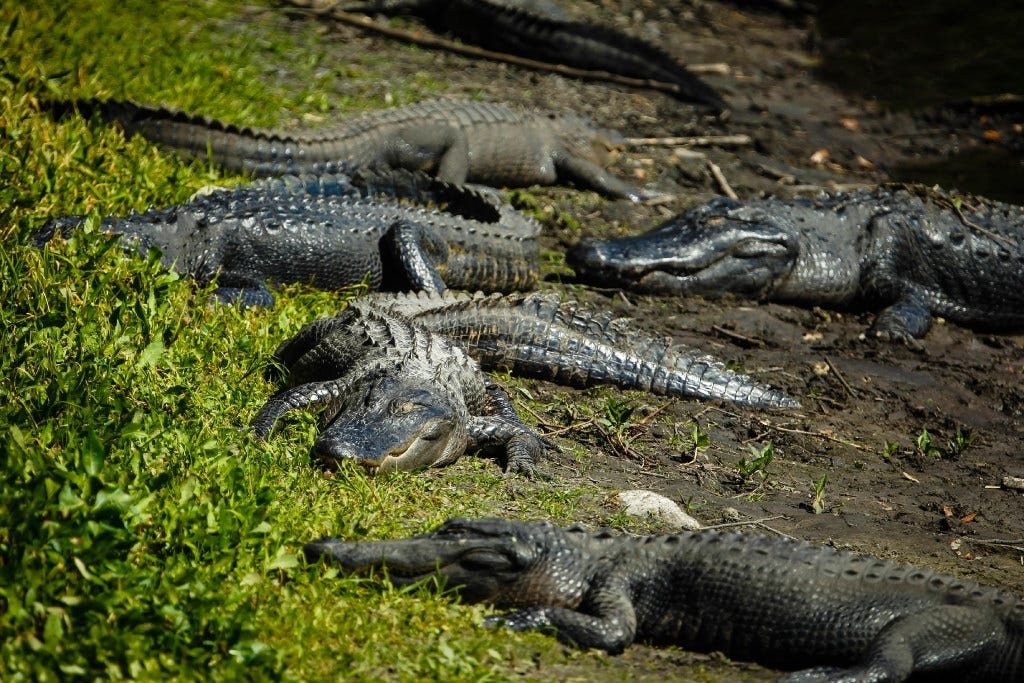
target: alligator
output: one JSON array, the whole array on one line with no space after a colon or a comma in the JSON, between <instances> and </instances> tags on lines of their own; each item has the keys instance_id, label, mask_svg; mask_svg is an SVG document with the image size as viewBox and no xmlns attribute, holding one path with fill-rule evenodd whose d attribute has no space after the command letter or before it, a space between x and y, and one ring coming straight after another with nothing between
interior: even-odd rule
<instances>
[{"instance_id":1,"label":"alligator","mask_svg":"<svg viewBox=\"0 0 1024 683\"><path fill-rule=\"evenodd\" d=\"M440 295L421 292L405 294L373 294L353 300L339 315L315 320L277 348L271 376L283 369L288 385L269 399L251 422L256 437L267 438L282 415L299 409L321 409L322 429L313 447L314 458L325 463L357 462L370 472L418 469L449 464L469 448L506 449L508 471L536 475L536 460L544 452L544 441L522 423L505 394L481 369L505 368L520 374L542 377L575 387L606 383L665 395L723 399L762 408L795 408L800 404L779 391L759 384L708 357L684 352L632 331L626 323L544 292L509 296L448 293Z\"/></svg>"},{"instance_id":2,"label":"alligator","mask_svg":"<svg viewBox=\"0 0 1024 683\"><path fill-rule=\"evenodd\" d=\"M736 532L702 531L655 537L637 537L559 527L543 522L451 518L432 532L397 540L346 542L327 537L304 545L308 562L325 560L353 573L384 569L391 584L407 585L422 581L454 590L467 603L483 602L513 612L485 617L486 625L553 631L562 642L619 653L635 641L713 651L789 671L783 682L951 680L1011 683L1024 680L1024 601L1007 593L926 569L786 538Z\"/></svg>"},{"instance_id":3,"label":"alligator","mask_svg":"<svg viewBox=\"0 0 1024 683\"><path fill-rule=\"evenodd\" d=\"M203 284L217 280L216 298L223 302L237 302L244 307L274 305L274 297L265 283L307 283L329 291L365 282L372 289L421 289L440 293L448 287L505 291L533 288L539 276L538 223L496 200L492 194L446 183L419 173L397 170L372 171L363 169L347 175L287 176L199 195L180 205L102 220L102 229L121 235L127 249L136 249L144 255L151 248L161 249L163 264L189 274ZM84 222L82 215L51 219L32 236L35 243L41 247L57 235L65 236Z\"/></svg>"},{"instance_id":4,"label":"alligator","mask_svg":"<svg viewBox=\"0 0 1024 683\"><path fill-rule=\"evenodd\" d=\"M568 20L552 3L528 2L508 0L371 0L365 3L339 6L346 12L355 12L417 16L433 30L450 33L462 40L495 51L591 71L602 71L641 80L661 82L676 86L671 93L679 100L707 105L716 112L724 112L728 106L717 92L661 48L608 26ZM309 0L289 0L294 5L309 6Z\"/></svg>"},{"instance_id":5,"label":"alligator","mask_svg":"<svg viewBox=\"0 0 1024 683\"><path fill-rule=\"evenodd\" d=\"M1024 209L992 200L918 186L893 184L810 199L758 199L741 202L720 197L672 218L644 234L605 241L583 241L571 248L566 259L581 280L595 284L619 286L647 292L714 296L729 292L751 297L801 304L871 307L879 311L872 329L877 336L913 344L927 332L935 315L969 327L992 330L1024 329Z\"/></svg>"},{"instance_id":6,"label":"alligator","mask_svg":"<svg viewBox=\"0 0 1024 683\"><path fill-rule=\"evenodd\" d=\"M86 99L72 102L58 101L46 103L56 116L71 110L119 125L127 135L137 134L188 157L208 159L229 170L259 176L332 173L354 167L387 167L429 171L442 180L456 184L468 182L497 186L519 187L568 181L610 197L639 201L659 195L636 189L604 168L625 143L618 131L597 128L578 115L519 111L503 104L477 101L437 99L365 113L334 126L291 131L242 127L167 107L145 105L130 101Z\"/></svg>"}]
</instances>

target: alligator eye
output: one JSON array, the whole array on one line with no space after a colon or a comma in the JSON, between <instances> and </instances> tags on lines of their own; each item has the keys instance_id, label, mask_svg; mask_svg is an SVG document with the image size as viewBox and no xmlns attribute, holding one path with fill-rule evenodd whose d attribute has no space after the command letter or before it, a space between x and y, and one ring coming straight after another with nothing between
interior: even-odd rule
<instances>
[{"instance_id":1,"label":"alligator eye","mask_svg":"<svg viewBox=\"0 0 1024 683\"><path fill-rule=\"evenodd\" d=\"M396 405L393 412L400 413L406 413L415 410L417 406L415 402L409 401L405 401Z\"/></svg>"}]
</instances>

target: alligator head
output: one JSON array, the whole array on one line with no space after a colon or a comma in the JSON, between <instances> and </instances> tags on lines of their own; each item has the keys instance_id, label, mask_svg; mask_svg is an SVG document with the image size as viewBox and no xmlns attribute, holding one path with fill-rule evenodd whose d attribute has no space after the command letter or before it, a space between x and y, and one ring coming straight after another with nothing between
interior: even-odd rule
<instances>
[{"instance_id":1,"label":"alligator head","mask_svg":"<svg viewBox=\"0 0 1024 683\"><path fill-rule=\"evenodd\" d=\"M542 604L575 607L581 599L586 581L582 574L585 564L581 551L572 541L572 534L546 523L528 523L495 518L473 520L453 517L433 531L406 539L383 541L345 542L327 537L307 544L303 549L308 561L325 558L352 572L386 568L389 582L399 585L407 585L432 576L443 577L446 588L455 589L465 602L487 602L499 607Z\"/></svg>"},{"instance_id":2,"label":"alligator head","mask_svg":"<svg viewBox=\"0 0 1024 683\"><path fill-rule=\"evenodd\" d=\"M674 217L645 234L606 241L585 240L573 246L567 254L567 261L582 280L598 285L627 287L636 291L713 296L729 292L755 297L767 296L795 267L800 250L797 233L784 218L770 216L763 210L724 198L714 200Z\"/></svg>"},{"instance_id":3,"label":"alligator head","mask_svg":"<svg viewBox=\"0 0 1024 683\"><path fill-rule=\"evenodd\" d=\"M313 448L314 456L323 462L353 461L372 471L388 472L419 469L453 462L467 447L466 418L451 398L438 384L387 374L368 383L357 399L340 412L318 437Z\"/></svg>"}]
</instances>

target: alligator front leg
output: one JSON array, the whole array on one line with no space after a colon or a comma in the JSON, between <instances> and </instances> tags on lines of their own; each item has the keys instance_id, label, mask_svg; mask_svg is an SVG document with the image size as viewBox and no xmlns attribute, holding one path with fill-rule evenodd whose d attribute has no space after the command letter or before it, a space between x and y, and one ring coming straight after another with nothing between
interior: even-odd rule
<instances>
[{"instance_id":1,"label":"alligator front leg","mask_svg":"<svg viewBox=\"0 0 1024 683\"><path fill-rule=\"evenodd\" d=\"M221 272L217 278L217 287L213 294L219 302L225 304L237 304L244 309L255 307L261 307L272 308L275 304L275 297L265 284L257 279L239 274L227 272Z\"/></svg>"},{"instance_id":2,"label":"alligator front leg","mask_svg":"<svg viewBox=\"0 0 1024 683\"><path fill-rule=\"evenodd\" d=\"M558 180L568 180L581 187L595 191L606 197L628 199L634 202L640 202L667 196L662 193L640 190L627 183L600 166L586 159L569 155L562 155L555 159Z\"/></svg>"},{"instance_id":3,"label":"alligator front leg","mask_svg":"<svg viewBox=\"0 0 1024 683\"><path fill-rule=\"evenodd\" d=\"M401 271L404 283L412 289L440 294L446 291L447 287L436 265L447 261L448 249L446 242L430 229L419 224L404 220L400 220L392 224L380 241L382 253L388 263Z\"/></svg>"},{"instance_id":4,"label":"alligator front leg","mask_svg":"<svg viewBox=\"0 0 1024 683\"><path fill-rule=\"evenodd\" d=\"M881 311L878 315L872 327L872 332L879 338L891 341L902 342L910 346L918 346L917 340L923 337L931 326L932 320L932 314L926 305L918 296L908 295Z\"/></svg>"},{"instance_id":5,"label":"alligator front leg","mask_svg":"<svg viewBox=\"0 0 1024 683\"><path fill-rule=\"evenodd\" d=\"M637 626L635 610L626 593L626 587L621 587L616 590L604 589L599 591L597 604L591 604L598 613L594 615L572 609L552 606L534 607L515 611L501 615L493 615L485 618L485 626L503 626L517 631L537 629L553 631L560 641L584 648L598 648L617 655L635 641Z\"/></svg>"}]
</instances>

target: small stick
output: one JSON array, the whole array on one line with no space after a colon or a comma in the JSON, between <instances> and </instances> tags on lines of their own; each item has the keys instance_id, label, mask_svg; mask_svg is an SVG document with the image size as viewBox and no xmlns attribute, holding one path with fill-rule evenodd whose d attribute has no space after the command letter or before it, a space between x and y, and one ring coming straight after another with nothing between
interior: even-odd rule
<instances>
[{"instance_id":1,"label":"small stick","mask_svg":"<svg viewBox=\"0 0 1024 683\"><path fill-rule=\"evenodd\" d=\"M824 358L828 366L833 372L847 392L852 398L857 399L858 396L846 380L843 375L832 361L829 356L825 355Z\"/></svg>"},{"instance_id":2,"label":"small stick","mask_svg":"<svg viewBox=\"0 0 1024 683\"><path fill-rule=\"evenodd\" d=\"M735 200L738 199L738 196L728 182L719 166L709 159L706 162L706 163L712 175L718 184L723 194L728 197Z\"/></svg>"},{"instance_id":3,"label":"small stick","mask_svg":"<svg viewBox=\"0 0 1024 683\"><path fill-rule=\"evenodd\" d=\"M727 329L717 325L712 325L713 330L723 335L744 343L761 348L765 348L766 344L761 340L755 339Z\"/></svg>"},{"instance_id":4,"label":"small stick","mask_svg":"<svg viewBox=\"0 0 1024 683\"><path fill-rule=\"evenodd\" d=\"M753 520L732 522L705 526L702 528L707 530L714 529L721 529L742 526L751 526L762 525L766 522L786 518L782 514Z\"/></svg>"},{"instance_id":5,"label":"small stick","mask_svg":"<svg viewBox=\"0 0 1024 683\"><path fill-rule=\"evenodd\" d=\"M628 137L624 140L627 146L665 146L669 147L678 146L744 146L753 144L753 137L744 134L728 135L683 136L671 137Z\"/></svg>"}]
</instances>

